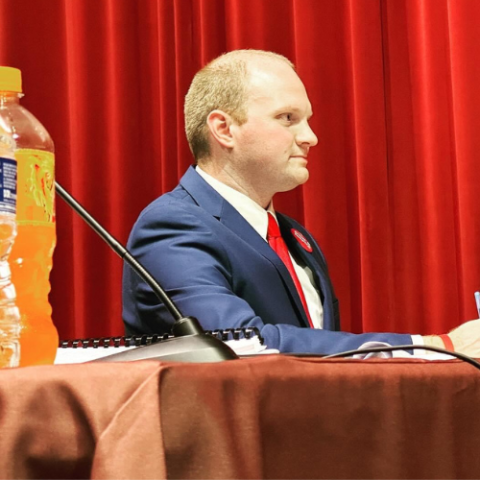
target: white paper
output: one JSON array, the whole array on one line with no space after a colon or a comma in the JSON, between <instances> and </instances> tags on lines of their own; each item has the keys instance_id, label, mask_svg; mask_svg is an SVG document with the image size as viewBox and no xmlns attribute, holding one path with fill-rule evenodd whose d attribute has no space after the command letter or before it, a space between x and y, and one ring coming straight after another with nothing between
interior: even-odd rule
<instances>
[{"instance_id":1,"label":"white paper","mask_svg":"<svg viewBox=\"0 0 480 480\"><path fill-rule=\"evenodd\" d=\"M122 346L116 347L112 346L106 347L100 346L96 348L90 347L85 348L81 347L58 348L54 364L69 364L82 363L94 360L110 355L130 350L137 347L128 347ZM238 355L262 354L275 353L279 353L278 350L270 349L261 344L257 336L254 336L249 339L230 340L225 342Z\"/></svg>"}]
</instances>

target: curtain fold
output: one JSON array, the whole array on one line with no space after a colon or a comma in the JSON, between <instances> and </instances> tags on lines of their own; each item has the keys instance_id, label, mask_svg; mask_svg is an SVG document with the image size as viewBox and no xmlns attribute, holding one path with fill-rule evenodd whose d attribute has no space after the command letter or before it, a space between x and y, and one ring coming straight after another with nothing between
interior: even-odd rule
<instances>
[{"instance_id":1,"label":"curtain fold","mask_svg":"<svg viewBox=\"0 0 480 480\"><path fill-rule=\"evenodd\" d=\"M314 111L311 124L320 141L309 156L310 180L304 187L277 197L276 208L304 223L317 238L326 255L340 304L343 328L348 331L389 331L439 334L476 315L473 292L480 289L480 204L476 194L480 178L477 157L480 146L480 68L475 59L480 48L480 2L473 0L0 0L0 64L21 68L26 96L21 102L45 124L56 144L56 178L123 243L140 211L157 196L173 188L192 160L183 128L183 100L195 71L219 54L236 48L256 48L277 51L293 60L307 88ZM118 335L124 331L121 319L121 260L58 199L57 204L57 244L51 278L54 319L62 338Z\"/></svg>"}]
</instances>

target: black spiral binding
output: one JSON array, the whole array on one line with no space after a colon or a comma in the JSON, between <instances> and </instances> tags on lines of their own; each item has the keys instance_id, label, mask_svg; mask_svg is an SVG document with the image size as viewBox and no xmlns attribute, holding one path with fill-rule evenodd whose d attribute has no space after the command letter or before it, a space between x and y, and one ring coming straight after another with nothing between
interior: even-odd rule
<instances>
[{"instance_id":1,"label":"black spiral binding","mask_svg":"<svg viewBox=\"0 0 480 480\"><path fill-rule=\"evenodd\" d=\"M60 348L102 348L119 347L123 346L128 347L135 347L154 344L174 337L170 334L145 334L143 335L119 336L112 337L88 338L69 340L62 340L58 343ZM246 327L244 328L230 328L221 330L205 331L205 333L213 336L223 341L234 340L239 340L243 338L249 339L255 336L259 338L260 343L264 345L264 340L257 327Z\"/></svg>"}]
</instances>

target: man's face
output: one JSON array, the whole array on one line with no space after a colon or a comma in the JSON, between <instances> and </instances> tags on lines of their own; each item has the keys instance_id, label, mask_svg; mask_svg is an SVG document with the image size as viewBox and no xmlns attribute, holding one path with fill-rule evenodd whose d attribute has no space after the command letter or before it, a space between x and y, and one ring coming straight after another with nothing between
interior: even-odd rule
<instances>
[{"instance_id":1,"label":"man's face","mask_svg":"<svg viewBox=\"0 0 480 480\"><path fill-rule=\"evenodd\" d=\"M262 191L262 197L272 197L275 193L290 190L308 181L307 158L310 147L317 145L317 138L307 123L313 112L304 85L289 65L283 62L267 60L264 66L250 66L251 73L247 95L247 121L240 126L235 125L233 129L235 138L235 167L246 181L258 192Z\"/></svg>"}]
</instances>

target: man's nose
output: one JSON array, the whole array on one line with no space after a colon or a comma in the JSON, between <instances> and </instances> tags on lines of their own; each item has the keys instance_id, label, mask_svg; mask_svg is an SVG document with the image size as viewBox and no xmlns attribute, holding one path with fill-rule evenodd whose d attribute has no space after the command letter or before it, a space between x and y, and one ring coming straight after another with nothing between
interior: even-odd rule
<instances>
[{"instance_id":1,"label":"man's nose","mask_svg":"<svg viewBox=\"0 0 480 480\"><path fill-rule=\"evenodd\" d=\"M300 145L307 145L310 147L317 145L318 139L307 121L303 121L301 125L299 131L297 135L297 143Z\"/></svg>"}]
</instances>

